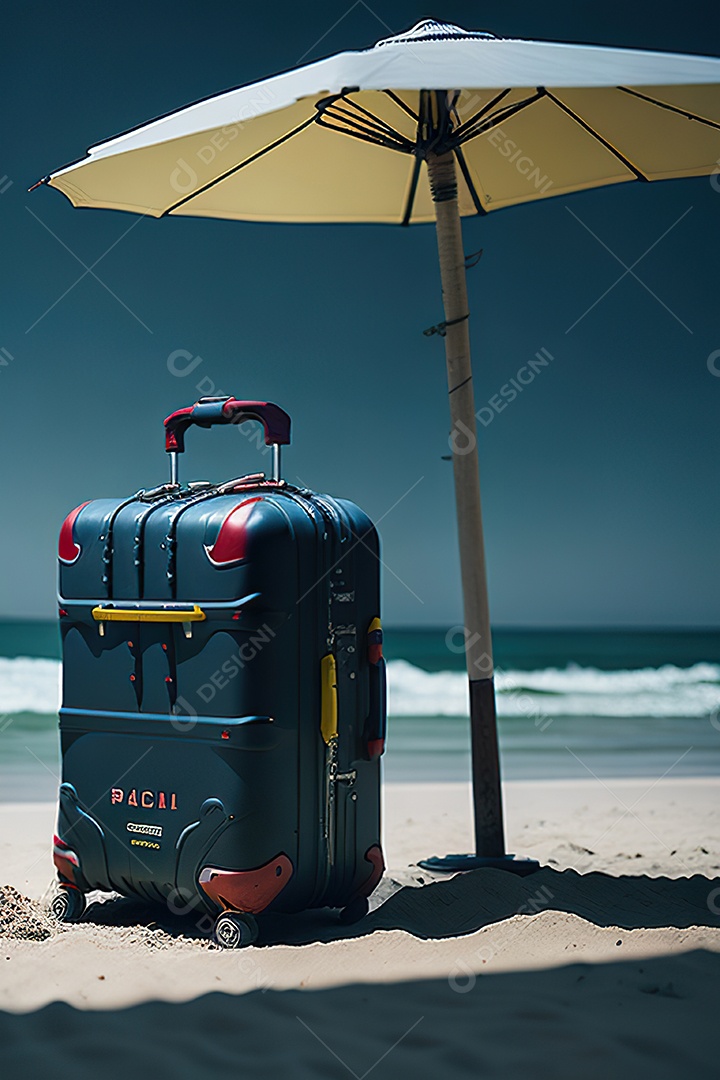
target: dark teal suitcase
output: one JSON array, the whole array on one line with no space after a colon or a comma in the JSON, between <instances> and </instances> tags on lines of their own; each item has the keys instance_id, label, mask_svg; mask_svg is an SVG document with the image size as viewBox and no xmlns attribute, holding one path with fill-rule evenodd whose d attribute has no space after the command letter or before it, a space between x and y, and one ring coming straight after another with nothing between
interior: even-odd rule
<instances>
[{"instance_id":1,"label":"dark teal suitcase","mask_svg":"<svg viewBox=\"0 0 720 1080\"><path fill-rule=\"evenodd\" d=\"M59 608L63 653L63 687L60 720L62 775L54 856L60 886L52 904L58 917L71 922L81 918L89 890L107 890L213 916L215 939L231 948L257 939L257 914L267 911L297 912L312 907L341 908L347 922L361 917L384 869L380 832L380 759L385 743L385 681L379 595L379 539L370 519L353 503L294 487L280 478L280 447L290 442L290 419L277 405L206 398L166 419L166 448L171 456L171 483L124 499L98 499L76 508L62 524L59 546ZM261 421L272 462L271 476L252 474L219 485L178 483L177 463L187 427L244 422Z\"/></svg>"}]
</instances>

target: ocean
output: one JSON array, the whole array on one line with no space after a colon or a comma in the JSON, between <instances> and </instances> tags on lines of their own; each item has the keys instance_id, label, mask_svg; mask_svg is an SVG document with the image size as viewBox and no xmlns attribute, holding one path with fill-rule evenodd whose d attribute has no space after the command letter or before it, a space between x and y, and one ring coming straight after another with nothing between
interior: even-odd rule
<instances>
[{"instance_id":1,"label":"ocean","mask_svg":"<svg viewBox=\"0 0 720 1080\"><path fill-rule=\"evenodd\" d=\"M704 775L720 773L720 631L578 630L498 630L494 634L499 732L503 774L506 779L538 779L633 776L646 777ZM466 677L463 670L462 637L442 629L389 629L385 631L385 654L388 661L389 726L384 778L391 781L467 780L470 772ZM0 800L36 801L56 797L58 767L56 712L59 702L60 653L57 626L48 622L0 622Z\"/></svg>"}]
</instances>

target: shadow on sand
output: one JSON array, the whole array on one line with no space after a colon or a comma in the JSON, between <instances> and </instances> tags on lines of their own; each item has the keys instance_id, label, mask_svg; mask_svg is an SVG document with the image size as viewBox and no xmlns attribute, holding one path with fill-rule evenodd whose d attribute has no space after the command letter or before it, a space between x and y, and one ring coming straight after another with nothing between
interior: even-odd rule
<instances>
[{"instance_id":1,"label":"shadow on sand","mask_svg":"<svg viewBox=\"0 0 720 1080\"><path fill-rule=\"evenodd\" d=\"M528 877L520 878L503 871L487 869L476 870L420 886L403 887L392 892L392 881L381 882L379 897L388 896L360 922L352 926L340 926L335 913L324 909L293 915L268 914L260 917L260 945L301 944L362 936L378 930L402 929L421 939L453 937L466 934L517 915L532 915L544 910L572 913L600 927L616 926L624 929L703 926L720 928L720 880L697 875L690 878L611 876L601 873L580 874L572 870L557 871L547 867ZM210 920L193 913L181 917L160 906L150 906L134 900L116 899L90 906L84 921L110 926L155 925L175 937L206 938Z\"/></svg>"},{"instance_id":2,"label":"shadow on sand","mask_svg":"<svg viewBox=\"0 0 720 1080\"><path fill-rule=\"evenodd\" d=\"M544 970L479 975L463 994L455 991L447 979L338 986L320 990L256 991L239 995L212 993L181 1003L151 1001L125 1009L91 1011L56 1002L37 1011L19 1015L0 1011L0 1031L6 1075L41 1080L59 1069L77 1080L151 1076L179 1080L216 1080L220 1077L366 1078L413 1077L417 1080L464 1076L500 1080L573 1080L711 1078L717 1078L716 1017L720 956L698 950L684 955L600 964L575 964Z\"/></svg>"}]
</instances>

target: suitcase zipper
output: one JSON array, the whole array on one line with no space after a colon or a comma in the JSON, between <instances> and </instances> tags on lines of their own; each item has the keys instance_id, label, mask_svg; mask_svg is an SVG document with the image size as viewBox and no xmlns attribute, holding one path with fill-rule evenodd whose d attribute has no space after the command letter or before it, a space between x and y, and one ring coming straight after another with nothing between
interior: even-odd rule
<instances>
[{"instance_id":1,"label":"suitcase zipper","mask_svg":"<svg viewBox=\"0 0 720 1080\"><path fill-rule=\"evenodd\" d=\"M328 873L332 871L336 862L335 853L337 826L337 784L345 784L349 787L353 786L357 778L356 769L345 772L339 772L337 760L338 752L338 738L336 736L326 747L325 798L325 815L324 836L327 846L327 855Z\"/></svg>"},{"instance_id":2,"label":"suitcase zipper","mask_svg":"<svg viewBox=\"0 0 720 1080\"><path fill-rule=\"evenodd\" d=\"M325 515L310 490L293 488L282 493L302 510L312 523L316 537L316 557L313 583L301 598L303 602L312 602L317 615L312 618L323 625L322 638L318 643L328 654L323 661L335 660L331 653L333 645L329 624L329 606L325 599L325 583L331 566L328 554L328 541L329 526ZM336 770L337 738L327 740L323 739L324 744L317 805L318 853L315 890L310 900L310 906L316 906L326 893L334 863L334 831L333 818L334 784L331 779L332 770ZM321 660L321 738L322 734L322 710L323 690L325 686L323 664Z\"/></svg>"},{"instance_id":3,"label":"suitcase zipper","mask_svg":"<svg viewBox=\"0 0 720 1080\"><path fill-rule=\"evenodd\" d=\"M357 542L342 510L332 499L321 497L313 500L329 522L327 531L335 540L330 555L331 572L327 576L327 601L329 646L333 651L336 667L336 681L342 670L347 673L348 661L356 649L356 630L352 610L347 612L348 603L354 610L355 593L347 589L353 584L354 548ZM340 817L342 807L350 800L348 795L341 801L338 783L351 788L358 777L355 770L340 772L339 757L348 757L348 747L344 744L341 749L338 740L333 759L329 764L329 780L330 794L328 810L330 824L329 847L330 858L328 880L333 895L342 890L347 873L346 858L339 856L338 845L344 854L348 854L347 811ZM352 713L357 687L343 679L343 713ZM350 672L350 680L355 679L355 674ZM341 835L340 828L341 820L344 824ZM345 622L349 614L351 621Z\"/></svg>"},{"instance_id":4,"label":"suitcase zipper","mask_svg":"<svg viewBox=\"0 0 720 1080\"><path fill-rule=\"evenodd\" d=\"M356 779L356 771L340 772L338 763L339 749L338 702L336 645L337 629L334 624L332 610L334 595L334 585L332 571L337 569L343 555L338 558L339 550L351 536L346 529L341 515L331 502L320 497L312 496L312 504L319 512L325 524L325 538L331 538L331 543L323 546L325 553L323 608L326 612L328 654L323 661L323 666L331 660L333 706L335 714L334 736L329 742L325 739L327 745L325 763L325 810L324 835L327 847L327 854L324 893L330 886L337 859L338 825L338 783L353 785ZM323 675L323 690L327 692L328 680L325 669Z\"/></svg>"}]
</instances>

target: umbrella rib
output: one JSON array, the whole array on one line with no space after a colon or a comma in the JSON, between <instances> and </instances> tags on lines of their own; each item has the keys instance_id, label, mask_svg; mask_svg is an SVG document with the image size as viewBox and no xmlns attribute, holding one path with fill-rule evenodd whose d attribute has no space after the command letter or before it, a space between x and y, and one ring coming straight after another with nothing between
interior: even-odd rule
<instances>
[{"instance_id":1,"label":"umbrella rib","mask_svg":"<svg viewBox=\"0 0 720 1080\"><path fill-rule=\"evenodd\" d=\"M478 213L483 215L487 214L487 210L483 207L471 177L469 171L464 155L459 146L453 150L458 161L463 177L468 188L474 204Z\"/></svg>"},{"instance_id":2,"label":"umbrella rib","mask_svg":"<svg viewBox=\"0 0 720 1080\"><path fill-rule=\"evenodd\" d=\"M355 109L363 114L379 127L389 133L397 137L399 140L403 138L402 134L385 121L378 117L369 110L362 106L357 102L348 97L343 96L342 100Z\"/></svg>"},{"instance_id":3,"label":"umbrella rib","mask_svg":"<svg viewBox=\"0 0 720 1080\"><path fill-rule=\"evenodd\" d=\"M395 103L409 116L416 122L420 119L417 113L416 113L391 90L384 90L383 93L385 94Z\"/></svg>"},{"instance_id":4,"label":"umbrella rib","mask_svg":"<svg viewBox=\"0 0 720 1080\"><path fill-rule=\"evenodd\" d=\"M460 143L466 142L490 130L538 101L545 96L551 96L545 88L541 87L532 96L503 109L489 118L483 123L473 129L468 129L465 124L451 134L454 139L459 136Z\"/></svg>"},{"instance_id":5,"label":"umbrella rib","mask_svg":"<svg viewBox=\"0 0 720 1080\"><path fill-rule=\"evenodd\" d=\"M618 86L617 89L625 93L633 96L666 110L680 115L688 119L696 121L716 129L720 131L720 124L700 116L687 110L672 105L661 101L628 87Z\"/></svg>"},{"instance_id":6,"label":"umbrella rib","mask_svg":"<svg viewBox=\"0 0 720 1080\"><path fill-rule=\"evenodd\" d=\"M420 171L422 163L422 158L417 154L415 157L408 196L405 209L401 223L403 227L409 225L411 215L416 194Z\"/></svg>"},{"instance_id":7,"label":"umbrella rib","mask_svg":"<svg viewBox=\"0 0 720 1080\"><path fill-rule=\"evenodd\" d=\"M369 120L356 116L351 109L345 109L335 103L325 109L319 116L329 116L343 124L343 117L348 117L348 127L354 125L359 132L372 134L379 138L393 137L400 145L410 147L412 144L393 128L349 99L342 98L346 103L368 116Z\"/></svg>"},{"instance_id":8,"label":"umbrella rib","mask_svg":"<svg viewBox=\"0 0 720 1080\"><path fill-rule=\"evenodd\" d=\"M318 116L313 120L321 127L352 137L365 141L371 144L397 150L401 152L410 153L414 152L414 145L407 140L399 144L397 140L392 139L388 136L376 133L369 133L359 126L354 128L341 120L338 124L330 123L325 117L329 114L325 113Z\"/></svg>"},{"instance_id":9,"label":"umbrella rib","mask_svg":"<svg viewBox=\"0 0 720 1080\"><path fill-rule=\"evenodd\" d=\"M498 104L512 91L509 88L502 91L498 94L480 110L466 120L459 123L458 127L455 132L456 134L468 128L479 120L489 112L494 106ZM458 115L456 106L453 111Z\"/></svg>"},{"instance_id":10,"label":"umbrella rib","mask_svg":"<svg viewBox=\"0 0 720 1080\"><path fill-rule=\"evenodd\" d=\"M545 91L552 102L568 115L607 149L641 181L649 181L649 177L645 174L616 148L568 106L549 91Z\"/></svg>"},{"instance_id":11,"label":"umbrella rib","mask_svg":"<svg viewBox=\"0 0 720 1080\"><path fill-rule=\"evenodd\" d=\"M290 131L224 173L219 175L209 182L170 206L160 216L165 216L240 170L279 146L315 122L316 117L312 116Z\"/></svg>"}]
</instances>

